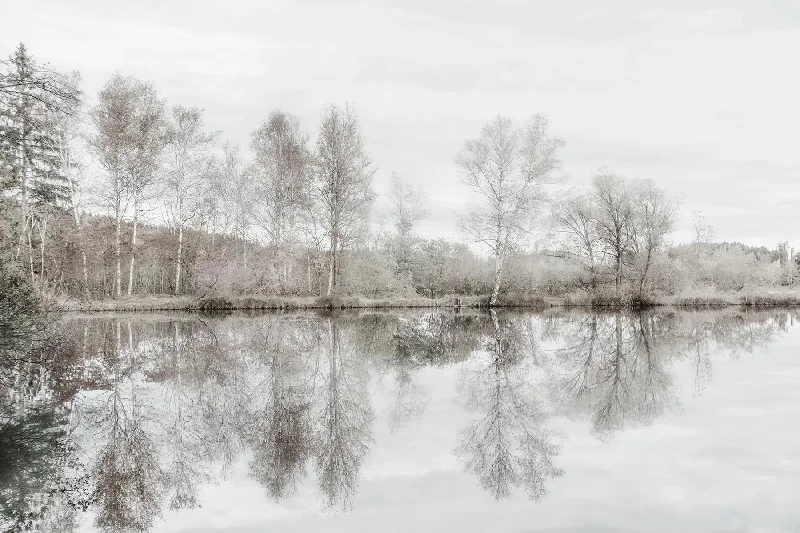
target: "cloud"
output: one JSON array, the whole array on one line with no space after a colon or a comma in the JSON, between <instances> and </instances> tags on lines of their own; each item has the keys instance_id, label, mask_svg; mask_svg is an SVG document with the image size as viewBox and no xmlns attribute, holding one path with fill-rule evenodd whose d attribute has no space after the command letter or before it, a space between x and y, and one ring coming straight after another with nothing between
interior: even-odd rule
<instances>
[{"instance_id":1,"label":"cloud","mask_svg":"<svg viewBox=\"0 0 800 533\"><path fill-rule=\"evenodd\" d=\"M692 204L709 207L739 205L758 214L747 223L726 219L737 231L771 237L781 212L774 207L786 196L798 161L794 131L800 118L795 96L800 92L800 72L794 67L800 43L800 6L778 1L754 3L744 0L676 0L667 4L651 0L531 1L457 1L398 0L317 2L159 2L148 0L135 4L81 0L65 4L52 0L12 4L3 14L16 25L0 36L0 53L5 55L22 39L34 55L61 68L82 70L88 95L95 94L115 69L152 81L171 102L205 107L209 128L224 130L224 137L246 147L251 133L274 107L297 113L313 138L325 105L349 100L358 107L368 148L379 169L376 186L379 191L393 169L425 185L439 218L429 229L442 235L454 235L457 210L467 201L452 160L466 138L476 135L484 122L499 113L522 119L538 111L550 116L553 132L569 141L563 155L566 170L580 186L599 165L610 164L629 176L649 178ZM761 183L754 196L752 183Z\"/></svg>"}]
</instances>

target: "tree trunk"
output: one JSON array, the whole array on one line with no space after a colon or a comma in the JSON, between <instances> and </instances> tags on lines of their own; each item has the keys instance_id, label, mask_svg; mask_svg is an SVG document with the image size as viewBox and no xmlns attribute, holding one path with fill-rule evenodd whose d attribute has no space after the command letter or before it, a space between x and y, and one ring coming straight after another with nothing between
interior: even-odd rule
<instances>
[{"instance_id":1,"label":"tree trunk","mask_svg":"<svg viewBox=\"0 0 800 533\"><path fill-rule=\"evenodd\" d=\"M496 306L500 289L505 256L506 252L506 243L503 243L502 247L496 255L496 270L492 292L489 303L490 308Z\"/></svg>"},{"instance_id":2,"label":"tree trunk","mask_svg":"<svg viewBox=\"0 0 800 533\"><path fill-rule=\"evenodd\" d=\"M175 295L177 296L181 291L181 257L183 254L183 223L178 226L178 260L175 266Z\"/></svg>"},{"instance_id":3,"label":"tree trunk","mask_svg":"<svg viewBox=\"0 0 800 533\"><path fill-rule=\"evenodd\" d=\"M122 222L121 217L120 207L117 207L117 214L115 224L115 260L116 264L115 281L114 291L116 298L121 298L121 249L120 251L121 243L121 226Z\"/></svg>"},{"instance_id":4,"label":"tree trunk","mask_svg":"<svg viewBox=\"0 0 800 533\"><path fill-rule=\"evenodd\" d=\"M70 180L70 191L74 218L78 232L79 244L82 262L83 286L83 296L86 302L90 299L88 276L87 258L83 230L77 203L75 198L76 194L72 180Z\"/></svg>"},{"instance_id":5,"label":"tree trunk","mask_svg":"<svg viewBox=\"0 0 800 533\"><path fill-rule=\"evenodd\" d=\"M39 225L40 231L40 277L41 291L44 295L46 291L45 260L45 254L46 224L46 218L43 218Z\"/></svg>"},{"instance_id":6,"label":"tree trunk","mask_svg":"<svg viewBox=\"0 0 800 533\"><path fill-rule=\"evenodd\" d=\"M27 241L28 248L29 262L29 267L31 278L31 283L35 288L35 276L33 262L32 232L32 220L29 220L30 224L26 224L25 229Z\"/></svg>"},{"instance_id":7,"label":"tree trunk","mask_svg":"<svg viewBox=\"0 0 800 533\"><path fill-rule=\"evenodd\" d=\"M135 257L137 235L138 217L139 203L138 196L134 196L134 201L133 224L132 230L131 253L129 269L128 287L127 292L128 296L132 296L132 291L134 275Z\"/></svg>"},{"instance_id":8,"label":"tree trunk","mask_svg":"<svg viewBox=\"0 0 800 533\"><path fill-rule=\"evenodd\" d=\"M646 262L645 263L640 281L639 294L639 299L643 298L643 294L644 286L646 279L650 266L652 258L652 247L648 246Z\"/></svg>"},{"instance_id":9,"label":"tree trunk","mask_svg":"<svg viewBox=\"0 0 800 533\"><path fill-rule=\"evenodd\" d=\"M312 272L311 255L310 251L307 255L307 278L308 290L308 294L311 295L313 290L312 281Z\"/></svg>"},{"instance_id":10,"label":"tree trunk","mask_svg":"<svg viewBox=\"0 0 800 533\"><path fill-rule=\"evenodd\" d=\"M23 235L20 240L21 244L26 238L29 255L29 267L32 285L35 287L35 278L33 264L32 234L33 218L31 214L27 175L28 169L26 151L25 147L27 139L23 139L19 145L21 164L22 209L23 215ZM21 255L20 254L21 245L18 249L17 256Z\"/></svg>"},{"instance_id":11,"label":"tree trunk","mask_svg":"<svg viewBox=\"0 0 800 533\"><path fill-rule=\"evenodd\" d=\"M175 285L175 295L178 295L180 293L181 273L182 252L183 230L183 225L179 223L178 237L177 260L176 268Z\"/></svg>"},{"instance_id":12,"label":"tree trunk","mask_svg":"<svg viewBox=\"0 0 800 533\"><path fill-rule=\"evenodd\" d=\"M334 229L331 235L331 243L329 255L329 270L328 279L327 296L331 296L331 295L336 284L336 265L337 259L338 237L338 231Z\"/></svg>"}]
</instances>

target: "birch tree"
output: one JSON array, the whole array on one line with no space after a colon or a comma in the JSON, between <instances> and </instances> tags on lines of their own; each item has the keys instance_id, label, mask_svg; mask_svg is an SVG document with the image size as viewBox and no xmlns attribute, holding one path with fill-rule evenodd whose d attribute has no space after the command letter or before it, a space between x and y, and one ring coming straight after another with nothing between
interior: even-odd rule
<instances>
[{"instance_id":1,"label":"birch tree","mask_svg":"<svg viewBox=\"0 0 800 533\"><path fill-rule=\"evenodd\" d=\"M132 132L130 143L130 152L126 167L133 211L129 274L127 292L130 297L133 289L138 224L142 206L155 181L161 161L161 154L164 148L166 139L166 125L164 113L164 104L153 87L145 83L138 83L135 94L135 113L133 117Z\"/></svg>"},{"instance_id":2,"label":"birch tree","mask_svg":"<svg viewBox=\"0 0 800 533\"><path fill-rule=\"evenodd\" d=\"M152 182L164 140L162 112L163 104L151 85L132 77L115 74L100 92L97 103L91 114L94 131L89 143L105 173L97 193L102 204L112 213L115 225L115 266L114 293L118 298L121 294L121 234L123 221L132 202L134 210L134 216L132 232L128 293L131 293L139 209L143 193Z\"/></svg>"},{"instance_id":3,"label":"birch tree","mask_svg":"<svg viewBox=\"0 0 800 533\"><path fill-rule=\"evenodd\" d=\"M274 258L274 267L283 286L291 275L287 268L291 263L286 260L287 248L297 236L297 229L302 217L302 211L308 209L310 199L311 157L307 144L307 138L301 131L298 118L281 111L274 111L264 123L251 136L251 146L255 157L254 166L256 180L259 221L261 226L267 233Z\"/></svg>"},{"instance_id":4,"label":"birch tree","mask_svg":"<svg viewBox=\"0 0 800 533\"><path fill-rule=\"evenodd\" d=\"M227 210L225 227L233 232L234 239L239 249L239 255L243 267L247 268L247 241L251 234L253 222L255 206L256 187L241 154L241 149L236 145L226 142L223 146L223 159L221 167L221 174L223 185L224 204Z\"/></svg>"},{"instance_id":5,"label":"birch tree","mask_svg":"<svg viewBox=\"0 0 800 533\"><path fill-rule=\"evenodd\" d=\"M427 215L422 187L413 184L407 179L393 172L390 179L389 192L391 207L390 215L394 223L397 234L402 237L407 237L411 235L417 223Z\"/></svg>"},{"instance_id":6,"label":"birch tree","mask_svg":"<svg viewBox=\"0 0 800 533\"><path fill-rule=\"evenodd\" d=\"M182 262L184 230L191 221L199 214L202 197L203 184L208 178L213 167L213 161L210 150L217 137L217 133L208 133L204 131L203 112L200 108L175 106L172 110L168 134L167 152L169 161L165 185L165 197L166 205L173 229L177 237L175 277L175 295L179 294L181 290Z\"/></svg>"},{"instance_id":7,"label":"birch tree","mask_svg":"<svg viewBox=\"0 0 800 533\"><path fill-rule=\"evenodd\" d=\"M414 230L419 221L427 215L427 211L421 187L416 186L403 177L393 172L390 179L389 190L389 198L391 203L390 214L395 226L396 236L394 244L394 252L398 273L410 272L411 268L413 237Z\"/></svg>"},{"instance_id":8,"label":"birch tree","mask_svg":"<svg viewBox=\"0 0 800 533\"><path fill-rule=\"evenodd\" d=\"M317 145L314 193L321 224L325 229L329 243L328 281L326 295L331 296L337 284L337 269L343 244L365 226L368 219L370 208L375 196L372 190L373 166L364 148L359 122L354 108L349 105L342 107L331 105L324 113Z\"/></svg>"},{"instance_id":9,"label":"birch tree","mask_svg":"<svg viewBox=\"0 0 800 533\"><path fill-rule=\"evenodd\" d=\"M80 159L79 152L79 144L82 137L81 122L83 118L83 108L80 104L80 100L76 100L75 105L70 106L69 112L62 115L56 139L56 144L60 165L67 179L68 188L69 206L78 234L78 245L81 256L82 286L83 299L90 300L86 247L81 216L81 194L85 179L85 167ZM81 75L77 72L73 72L68 81L74 94L80 95Z\"/></svg>"},{"instance_id":10,"label":"birch tree","mask_svg":"<svg viewBox=\"0 0 800 533\"><path fill-rule=\"evenodd\" d=\"M649 180L635 182L635 204L637 225L635 239L637 254L640 258L640 270L638 278L638 292L640 298L644 296L645 285L651 272L655 258L664 248L666 235L673 229L678 209L678 201L658 188Z\"/></svg>"},{"instance_id":11,"label":"birch tree","mask_svg":"<svg viewBox=\"0 0 800 533\"><path fill-rule=\"evenodd\" d=\"M559 171L563 165L557 154L566 141L549 135L547 119L541 115L534 115L523 128L516 128L511 118L499 116L484 126L477 138L468 140L456 158L456 163L461 171L464 183L479 200L465 212L462 222L462 230L475 242L487 246L495 259L495 275L489 306L496 305L501 285L504 263L512 247L521 243L522 238L530 233L546 198L546 186L561 180Z\"/></svg>"}]
</instances>

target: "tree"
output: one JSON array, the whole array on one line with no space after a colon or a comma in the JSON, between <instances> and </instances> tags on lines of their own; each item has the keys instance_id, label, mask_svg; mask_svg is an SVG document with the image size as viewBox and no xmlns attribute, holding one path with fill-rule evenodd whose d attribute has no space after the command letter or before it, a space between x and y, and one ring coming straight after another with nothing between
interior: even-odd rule
<instances>
[{"instance_id":1,"label":"tree","mask_svg":"<svg viewBox=\"0 0 800 533\"><path fill-rule=\"evenodd\" d=\"M610 169L602 169L592 180L594 201L597 207L597 225L599 239L604 248L604 253L611 258L614 266L615 290L618 294L623 278L623 267L634 254L634 218L635 214L633 198L629 191L623 178Z\"/></svg>"},{"instance_id":2,"label":"tree","mask_svg":"<svg viewBox=\"0 0 800 533\"><path fill-rule=\"evenodd\" d=\"M391 203L390 215L395 224L396 236L394 244L394 252L398 273L410 272L413 240L413 233L415 226L427 213L421 187L413 185L406 179L393 172L390 180L389 195Z\"/></svg>"},{"instance_id":3,"label":"tree","mask_svg":"<svg viewBox=\"0 0 800 533\"><path fill-rule=\"evenodd\" d=\"M253 223L253 217L255 198L256 193L251 174L246 167L242 159L240 147L226 142L223 146L223 159L221 172L224 194L224 201L228 211L228 219L225 226L231 228L241 251L242 266L247 267L246 243L249 237Z\"/></svg>"},{"instance_id":4,"label":"tree","mask_svg":"<svg viewBox=\"0 0 800 533\"><path fill-rule=\"evenodd\" d=\"M163 104L150 84L118 73L109 80L99 94L98 101L91 114L94 132L90 140L90 145L105 173L104 179L100 185L98 196L104 206L111 211L115 224L115 241L114 250L116 267L114 291L118 298L121 294L121 233L123 221L132 200L134 211L134 220L132 238L132 251L136 244L136 232L141 198L146 188L151 184L158 165L158 157L163 147L164 137L162 117ZM129 294L131 289L134 260L132 252L129 277Z\"/></svg>"},{"instance_id":5,"label":"tree","mask_svg":"<svg viewBox=\"0 0 800 533\"><path fill-rule=\"evenodd\" d=\"M27 50L23 43L19 43L16 53L8 60L0 62L6 69L6 73L0 73L0 99L22 97L35 99L51 110L66 112L78 104L80 97L72 91L70 86L64 84L62 75L54 70L42 65L36 65L36 68L26 69L24 76L19 76L20 71L16 68L20 65L17 59L20 55L27 56Z\"/></svg>"},{"instance_id":6,"label":"tree","mask_svg":"<svg viewBox=\"0 0 800 533\"><path fill-rule=\"evenodd\" d=\"M709 244L713 241L715 234L715 230L711 224L707 220L704 214L700 211L695 211L693 214L693 230L694 236L693 243L695 246L699 258L699 255L701 246Z\"/></svg>"},{"instance_id":7,"label":"tree","mask_svg":"<svg viewBox=\"0 0 800 533\"><path fill-rule=\"evenodd\" d=\"M209 152L217 136L216 133L207 133L203 131L203 112L198 108L189 108L181 106L174 106L168 133L168 147L169 161L166 182L166 195L167 209L178 240L177 245L175 279L175 295L181 292L181 276L184 228L198 215L202 199L203 183L209 179L214 164Z\"/></svg>"},{"instance_id":8,"label":"tree","mask_svg":"<svg viewBox=\"0 0 800 533\"><path fill-rule=\"evenodd\" d=\"M133 207L131 249L128 286L127 290L129 297L132 293L137 239L137 230L139 215L143 201L155 181L161 162L161 154L164 148L166 139L166 124L164 114L164 104L153 87L148 84L140 84L136 93L136 108L131 139L131 155L128 166L128 180Z\"/></svg>"},{"instance_id":9,"label":"tree","mask_svg":"<svg viewBox=\"0 0 800 533\"><path fill-rule=\"evenodd\" d=\"M83 133L81 129L84 109L79 98L61 118L56 138L59 163L67 179L68 187L69 207L73 217L78 234L78 241L81 257L83 292L83 296L87 301L90 297L90 293L88 277L88 262L80 210L81 206L81 187L84 180L85 169L78 155L78 143L81 139ZM76 71L71 74L68 81L74 94L80 95L81 75Z\"/></svg>"},{"instance_id":10,"label":"tree","mask_svg":"<svg viewBox=\"0 0 800 533\"><path fill-rule=\"evenodd\" d=\"M522 237L529 234L545 199L545 187L557 181L560 177L557 172L563 165L556 155L565 142L548 134L548 121L543 115L536 115L522 128L516 128L510 118L499 116L484 126L478 138L467 140L455 161L462 173L464 182L481 201L467 210L462 223L463 230L476 242L488 246L495 260L495 277L489 305L496 305L501 284L504 262L512 246L519 244Z\"/></svg>"},{"instance_id":11,"label":"tree","mask_svg":"<svg viewBox=\"0 0 800 533\"><path fill-rule=\"evenodd\" d=\"M307 139L300 129L299 119L281 111L274 111L264 123L251 136L251 145L255 158L255 172L257 181L260 224L268 234L274 257L274 267L278 273L281 285L285 286L289 276L285 247L296 237L297 227L301 220L302 211L308 209L309 204L311 156L307 144ZM283 257L281 269L280 257Z\"/></svg>"},{"instance_id":12,"label":"tree","mask_svg":"<svg viewBox=\"0 0 800 533\"><path fill-rule=\"evenodd\" d=\"M638 292L640 298L643 297L645 284L656 255L660 252L664 245L665 236L673 229L674 221L678 208L678 202L656 187L651 180L637 182L634 184L636 227L634 239L638 255L642 256L641 261Z\"/></svg>"},{"instance_id":13,"label":"tree","mask_svg":"<svg viewBox=\"0 0 800 533\"><path fill-rule=\"evenodd\" d=\"M556 204L553 213L554 221L558 229L564 236L560 255L576 261L582 265L589 273L589 284L592 289L597 287L598 276L602 258L602 250L599 244L599 240L596 209L590 197L582 193L571 192Z\"/></svg>"},{"instance_id":14,"label":"tree","mask_svg":"<svg viewBox=\"0 0 800 533\"><path fill-rule=\"evenodd\" d=\"M27 246L29 267L32 283L34 278L32 231L35 225L42 222L46 209L51 206L62 206L68 202L69 181L58 157L58 128L63 111L61 106L77 104L78 94L63 75L48 70L41 66L29 55L25 46L21 43L7 62L3 62L7 70L0 77L0 191L10 195L19 204L21 228L16 253L18 259L23 245Z\"/></svg>"},{"instance_id":15,"label":"tree","mask_svg":"<svg viewBox=\"0 0 800 533\"><path fill-rule=\"evenodd\" d=\"M314 180L314 194L321 224L324 228L329 241L329 265L327 295L331 295L337 283L337 271L341 251L346 241L353 238L366 224L374 195L371 187L374 170L365 150L355 109L350 104L342 108L331 104L324 113L321 128L317 142L316 165Z\"/></svg>"},{"instance_id":16,"label":"tree","mask_svg":"<svg viewBox=\"0 0 800 533\"><path fill-rule=\"evenodd\" d=\"M390 214L394 222L396 231L399 236L408 238L413 231L416 224L427 215L422 188L411 183L405 178L393 172L390 179L389 196L392 204Z\"/></svg>"}]
</instances>

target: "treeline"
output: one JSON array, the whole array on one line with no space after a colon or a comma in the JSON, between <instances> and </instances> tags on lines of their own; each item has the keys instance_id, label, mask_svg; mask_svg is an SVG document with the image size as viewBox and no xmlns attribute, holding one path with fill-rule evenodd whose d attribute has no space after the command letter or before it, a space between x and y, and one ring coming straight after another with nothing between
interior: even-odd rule
<instances>
[{"instance_id":1,"label":"treeline","mask_svg":"<svg viewBox=\"0 0 800 533\"><path fill-rule=\"evenodd\" d=\"M3 261L20 265L40 294L88 299L157 294L219 295L260 294L293 296L338 295L441 297L446 294L486 294L494 305L501 293L561 294L577 290L635 298L692 290L732 291L792 282L785 249L768 250L712 245L710 225L697 218L695 243L674 247L669 240L679 209L678 201L646 180L628 180L609 169L600 169L588 191L565 191L560 152L566 141L550 134L547 118L538 114L520 126L505 116L490 121L455 157L470 207L459 218L464 241L422 239L414 230L427 213L423 190L393 173L389 191L393 230L379 232L369 227L376 167L369 156L355 107L331 105L324 110L313 141L297 117L275 109L252 134L248 153L205 126L203 109L170 104L149 82L116 73L93 99L82 93L79 73L62 74L36 61L21 44L0 72L0 246ZM544 245L534 246L534 235L545 236Z\"/></svg>"}]
</instances>

